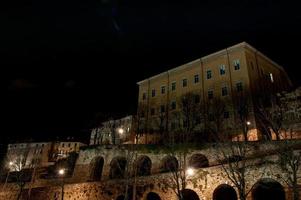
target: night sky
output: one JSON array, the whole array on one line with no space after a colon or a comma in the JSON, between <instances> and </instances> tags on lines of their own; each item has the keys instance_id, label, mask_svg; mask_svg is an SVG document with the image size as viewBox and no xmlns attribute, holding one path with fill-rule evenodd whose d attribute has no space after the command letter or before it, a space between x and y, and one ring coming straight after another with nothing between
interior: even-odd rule
<instances>
[{"instance_id":1,"label":"night sky","mask_svg":"<svg viewBox=\"0 0 301 200\"><path fill-rule=\"evenodd\" d=\"M301 12L297 3L277 3L272 0L237 0L219 1L213 0L191 1L183 1L135 0L112 1L108 0L53 0L13 1L1 1L0 10L0 52L1 74L4 80L3 109L2 116L4 127L1 132L1 141L32 138L41 140L59 137L74 136L88 137L89 129L106 117L118 117L135 112L138 89L136 82L148 77L243 41L248 42L273 60L285 67L296 86L301 84L296 72L300 66L299 57L301 41Z\"/></svg>"}]
</instances>

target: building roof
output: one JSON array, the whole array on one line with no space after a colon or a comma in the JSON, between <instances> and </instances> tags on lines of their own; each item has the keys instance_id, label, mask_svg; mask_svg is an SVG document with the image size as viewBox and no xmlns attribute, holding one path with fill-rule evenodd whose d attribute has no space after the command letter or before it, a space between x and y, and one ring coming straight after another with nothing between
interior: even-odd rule
<instances>
[{"instance_id":1,"label":"building roof","mask_svg":"<svg viewBox=\"0 0 301 200\"><path fill-rule=\"evenodd\" d=\"M232 51L244 47L242 48L247 48L252 51L266 59L267 61L271 63L277 67L281 70L284 71L282 66L273 61L262 53L246 42L242 42L237 44L219 51L215 52L192 61L166 71L150 77L141 81L137 82L138 85L155 78L159 77L168 73L176 71L187 68L188 67L192 64L198 61L200 61L215 57L228 52L228 51Z\"/></svg>"}]
</instances>

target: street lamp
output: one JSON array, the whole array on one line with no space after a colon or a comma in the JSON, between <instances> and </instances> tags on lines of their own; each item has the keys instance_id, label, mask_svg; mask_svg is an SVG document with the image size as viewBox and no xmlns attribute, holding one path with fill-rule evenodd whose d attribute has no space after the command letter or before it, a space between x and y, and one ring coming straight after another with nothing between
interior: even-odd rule
<instances>
[{"instance_id":1,"label":"street lamp","mask_svg":"<svg viewBox=\"0 0 301 200\"><path fill-rule=\"evenodd\" d=\"M186 171L187 175L189 176L193 176L195 173L194 169L189 167Z\"/></svg>"},{"instance_id":2,"label":"street lamp","mask_svg":"<svg viewBox=\"0 0 301 200\"><path fill-rule=\"evenodd\" d=\"M123 134L124 133L124 129L123 128L119 128L118 131L119 134Z\"/></svg>"},{"instance_id":3,"label":"street lamp","mask_svg":"<svg viewBox=\"0 0 301 200\"><path fill-rule=\"evenodd\" d=\"M251 125L251 122L249 121L246 122L247 125Z\"/></svg>"},{"instance_id":4,"label":"street lamp","mask_svg":"<svg viewBox=\"0 0 301 200\"><path fill-rule=\"evenodd\" d=\"M59 169L58 171L58 175L62 178L61 189L61 198L62 196L61 200L65 199L64 198L64 181L65 169Z\"/></svg>"}]
</instances>

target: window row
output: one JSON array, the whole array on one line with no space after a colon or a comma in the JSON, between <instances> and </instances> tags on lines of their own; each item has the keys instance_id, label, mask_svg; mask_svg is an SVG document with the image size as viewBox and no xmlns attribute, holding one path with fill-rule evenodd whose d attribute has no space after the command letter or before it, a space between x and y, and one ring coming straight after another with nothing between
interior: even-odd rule
<instances>
[{"instance_id":1,"label":"window row","mask_svg":"<svg viewBox=\"0 0 301 200\"><path fill-rule=\"evenodd\" d=\"M242 92L243 90L243 86L242 82L237 82L235 85L236 91L238 92ZM221 96L227 96L229 94L228 89L228 87L227 86L223 86L221 89ZM208 99L213 99L214 97L214 91L212 90L208 90L208 91L207 95ZM200 101L199 98L198 94L197 96L196 94L195 98L199 99L196 101L198 101L197 104Z\"/></svg>"},{"instance_id":2,"label":"window row","mask_svg":"<svg viewBox=\"0 0 301 200\"><path fill-rule=\"evenodd\" d=\"M219 71L220 75L225 75L226 73L226 68L223 64L219 66ZM233 60L234 70L239 70L240 68L240 61L238 60ZM206 79L210 79L213 77L212 70L207 70L206 73ZM194 84L196 84L200 82L200 79L199 74L195 74L197 75L194 75L194 79L193 80ZM189 79L185 78L183 79L182 80L182 87L187 87L188 85L188 80ZM176 89L176 82L172 82L171 85L171 91L175 91ZM161 94L166 94L166 86L161 86ZM154 89L152 89L151 93L151 97L155 97L156 95L156 90ZM146 93L143 93L142 99L145 100L147 95Z\"/></svg>"}]
</instances>

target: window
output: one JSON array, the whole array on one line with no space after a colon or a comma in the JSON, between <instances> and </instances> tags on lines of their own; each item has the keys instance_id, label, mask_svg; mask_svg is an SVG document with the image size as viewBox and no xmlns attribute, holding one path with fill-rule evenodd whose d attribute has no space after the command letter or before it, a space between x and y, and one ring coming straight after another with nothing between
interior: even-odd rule
<instances>
[{"instance_id":1,"label":"window","mask_svg":"<svg viewBox=\"0 0 301 200\"><path fill-rule=\"evenodd\" d=\"M208 92L208 99L213 99L213 92L214 91L210 90Z\"/></svg>"},{"instance_id":2,"label":"window","mask_svg":"<svg viewBox=\"0 0 301 200\"><path fill-rule=\"evenodd\" d=\"M163 113L165 112L165 107L166 106L162 105L160 107L160 112Z\"/></svg>"},{"instance_id":3,"label":"window","mask_svg":"<svg viewBox=\"0 0 301 200\"><path fill-rule=\"evenodd\" d=\"M162 86L161 89L161 94L165 94L165 86Z\"/></svg>"},{"instance_id":4,"label":"window","mask_svg":"<svg viewBox=\"0 0 301 200\"><path fill-rule=\"evenodd\" d=\"M238 82L237 84L236 82L236 88L237 92L239 92L243 91L243 89L242 82Z\"/></svg>"},{"instance_id":5,"label":"window","mask_svg":"<svg viewBox=\"0 0 301 200\"><path fill-rule=\"evenodd\" d=\"M199 81L199 75L194 75L194 83L198 83Z\"/></svg>"},{"instance_id":6,"label":"window","mask_svg":"<svg viewBox=\"0 0 301 200\"><path fill-rule=\"evenodd\" d=\"M230 112L226 111L224 113L224 118L227 119L229 118L229 113Z\"/></svg>"},{"instance_id":7,"label":"window","mask_svg":"<svg viewBox=\"0 0 301 200\"><path fill-rule=\"evenodd\" d=\"M63 147L66 145L63 143L62 146Z\"/></svg>"},{"instance_id":8,"label":"window","mask_svg":"<svg viewBox=\"0 0 301 200\"><path fill-rule=\"evenodd\" d=\"M155 109L153 108L151 108L151 115L154 115L155 113Z\"/></svg>"},{"instance_id":9,"label":"window","mask_svg":"<svg viewBox=\"0 0 301 200\"><path fill-rule=\"evenodd\" d=\"M142 99L145 100L146 98L146 93L143 93Z\"/></svg>"},{"instance_id":10,"label":"window","mask_svg":"<svg viewBox=\"0 0 301 200\"><path fill-rule=\"evenodd\" d=\"M222 96L227 96L228 94L227 87L222 87Z\"/></svg>"},{"instance_id":11,"label":"window","mask_svg":"<svg viewBox=\"0 0 301 200\"><path fill-rule=\"evenodd\" d=\"M176 109L176 101L172 101L171 104L171 108L172 110Z\"/></svg>"},{"instance_id":12,"label":"window","mask_svg":"<svg viewBox=\"0 0 301 200\"><path fill-rule=\"evenodd\" d=\"M187 86L187 79L183 79L182 82L182 86L185 87Z\"/></svg>"},{"instance_id":13,"label":"window","mask_svg":"<svg viewBox=\"0 0 301 200\"><path fill-rule=\"evenodd\" d=\"M240 61L238 59L233 61L234 67L235 70L239 70L240 68Z\"/></svg>"},{"instance_id":14,"label":"window","mask_svg":"<svg viewBox=\"0 0 301 200\"><path fill-rule=\"evenodd\" d=\"M75 142L74 147L77 147L77 143L76 144Z\"/></svg>"},{"instance_id":15,"label":"window","mask_svg":"<svg viewBox=\"0 0 301 200\"><path fill-rule=\"evenodd\" d=\"M152 91L152 97L155 97L155 94L156 92L154 88Z\"/></svg>"},{"instance_id":16,"label":"window","mask_svg":"<svg viewBox=\"0 0 301 200\"><path fill-rule=\"evenodd\" d=\"M171 87L172 91L174 91L176 90L176 82L172 82L172 89Z\"/></svg>"},{"instance_id":17,"label":"window","mask_svg":"<svg viewBox=\"0 0 301 200\"><path fill-rule=\"evenodd\" d=\"M195 95L194 97L194 101L196 104L200 103L200 96L199 95Z\"/></svg>"},{"instance_id":18,"label":"window","mask_svg":"<svg viewBox=\"0 0 301 200\"><path fill-rule=\"evenodd\" d=\"M220 65L220 69L219 67L220 71L220 75L224 75L225 73L225 65Z\"/></svg>"},{"instance_id":19,"label":"window","mask_svg":"<svg viewBox=\"0 0 301 200\"><path fill-rule=\"evenodd\" d=\"M68 143L68 147L72 146L71 145L71 143Z\"/></svg>"},{"instance_id":20,"label":"window","mask_svg":"<svg viewBox=\"0 0 301 200\"><path fill-rule=\"evenodd\" d=\"M206 74L207 72L207 79L211 79L212 78L212 74L211 70L207 70Z\"/></svg>"},{"instance_id":21,"label":"window","mask_svg":"<svg viewBox=\"0 0 301 200\"><path fill-rule=\"evenodd\" d=\"M269 73L271 82L273 83L274 82L273 75L272 73Z\"/></svg>"}]
</instances>

